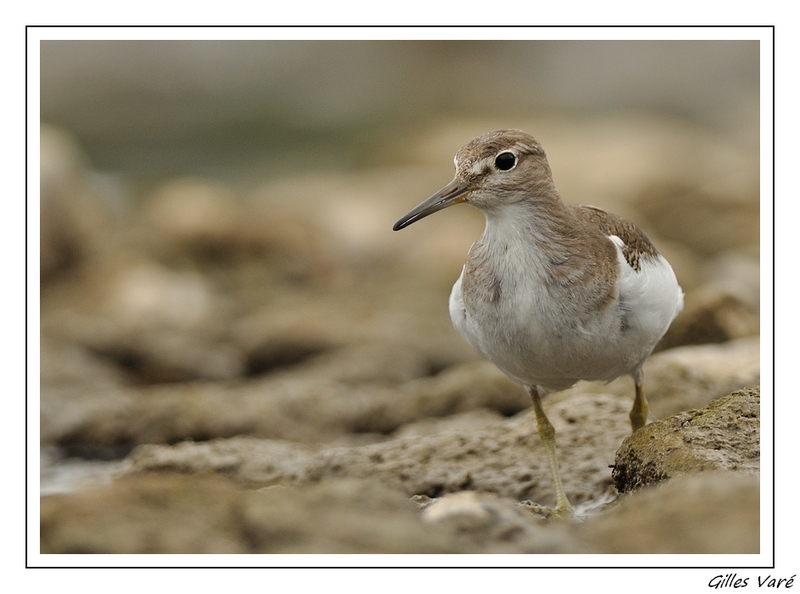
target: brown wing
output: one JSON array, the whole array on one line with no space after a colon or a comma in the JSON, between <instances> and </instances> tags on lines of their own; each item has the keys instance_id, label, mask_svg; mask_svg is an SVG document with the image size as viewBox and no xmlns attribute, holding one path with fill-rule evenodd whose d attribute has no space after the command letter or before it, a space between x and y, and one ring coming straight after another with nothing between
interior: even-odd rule
<instances>
[{"instance_id":1,"label":"brown wing","mask_svg":"<svg viewBox=\"0 0 800 594\"><path fill-rule=\"evenodd\" d=\"M640 267L639 259L644 256L656 257L659 253L645 234L635 225L626 219L593 206L583 205L574 206L576 216L590 225L600 228L605 235L613 235L619 237L624 244L622 251L625 259L632 269L639 271Z\"/></svg>"}]
</instances>

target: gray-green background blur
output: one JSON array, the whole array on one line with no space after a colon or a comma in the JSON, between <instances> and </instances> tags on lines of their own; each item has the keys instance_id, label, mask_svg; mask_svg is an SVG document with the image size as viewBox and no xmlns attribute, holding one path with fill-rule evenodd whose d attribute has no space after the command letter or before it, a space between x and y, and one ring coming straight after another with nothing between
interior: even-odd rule
<instances>
[{"instance_id":1,"label":"gray-green background blur","mask_svg":"<svg viewBox=\"0 0 800 594\"><path fill-rule=\"evenodd\" d=\"M666 116L720 130L756 135L759 122L759 41L44 41L41 46L41 120L64 127L76 134L98 169L148 174L186 172L220 174L244 169L252 174L275 175L326 168L356 168L395 162L403 153L389 151L382 145L437 127L444 120L474 119L506 121L529 120L555 113L568 116L639 114Z\"/></svg>"}]
</instances>

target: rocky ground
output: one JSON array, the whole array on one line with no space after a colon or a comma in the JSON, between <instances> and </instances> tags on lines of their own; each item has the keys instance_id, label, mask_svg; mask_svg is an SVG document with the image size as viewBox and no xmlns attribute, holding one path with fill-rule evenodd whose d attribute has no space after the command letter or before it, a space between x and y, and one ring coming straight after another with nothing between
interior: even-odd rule
<instances>
[{"instance_id":1,"label":"rocky ground","mask_svg":"<svg viewBox=\"0 0 800 594\"><path fill-rule=\"evenodd\" d=\"M124 212L114 209L113 190L98 181L72 138L47 126L42 133L41 306L41 549L43 553L752 553L759 552L759 230L758 149L703 130L656 120L552 121L527 127L546 145L557 184L566 200L597 204L637 221L671 262L686 293L686 307L644 369L652 423L630 437L631 379L582 384L547 398L544 405L555 427L565 488L579 515L574 521L552 521L532 512L530 502L551 506L555 502L545 456L525 392L472 352L448 322L447 297L471 243L482 232L482 216L457 207L396 234L390 226L402 214L449 180L451 155L478 125L454 125L392 145L406 156L402 166L343 173L286 176L245 189L203 179L171 179L147 191Z\"/></svg>"}]
</instances>

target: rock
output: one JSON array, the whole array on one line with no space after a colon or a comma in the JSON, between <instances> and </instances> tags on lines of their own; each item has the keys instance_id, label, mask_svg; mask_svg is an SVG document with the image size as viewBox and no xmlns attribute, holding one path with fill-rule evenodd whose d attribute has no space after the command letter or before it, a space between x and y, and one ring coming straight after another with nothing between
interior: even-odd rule
<instances>
[{"instance_id":1,"label":"rock","mask_svg":"<svg viewBox=\"0 0 800 594\"><path fill-rule=\"evenodd\" d=\"M651 417L657 419L682 411L702 407L711 401L735 390L760 384L760 337L754 337L735 340L717 345L691 346L676 348L660 353L645 364L645 389L650 403Z\"/></svg>"},{"instance_id":2,"label":"rock","mask_svg":"<svg viewBox=\"0 0 800 594\"><path fill-rule=\"evenodd\" d=\"M40 342L40 378L41 386L45 389L55 386L84 386L88 384L114 386L124 381L124 376L120 369L109 360L78 345L42 335Z\"/></svg>"},{"instance_id":3,"label":"rock","mask_svg":"<svg viewBox=\"0 0 800 594\"><path fill-rule=\"evenodd\" d=\"M214 467L212 460L225 459L224 472L247 484L302 484L332 477L373 478L407 494L434 497L465 490L489 492L516 500L530 499L543 504L553 503L554 496L546 454L539 438L533 413L527 410L510 419L503 419L476 427L470 418L463 429L452 423L447 431L420 436L415 434L378 443L345 447L325 447L312 451L306 446L245 438L237 438L204 444L179 444L175 446L140 446L131 455L132 471L175 469L191 472L204 471ZM606 395L582 395L546 407L556 431L563 482L574 504L579 504L604 498L611 490L610 465L617 448L629 431L628 400Z\"/></svg>"},{"instance_id":4,"label":"rock","mask_svg":"<svg viewBox=\"0 0 800 594\"><path fill-rule=\"evenodd\" d=\"M43 282L51 280L56 273L72 269L92 258L99 256L112 240L115 224L106 200L92 184L87 166L88 161L77 141L64 130L43 124L40 133L40 275Z\"/></svg>"},{"instance_id":5,"label":"rock","mask_svg":"<svg viewBox=\"0 0 800 594\"><path fill-rule=\"evenodd\" d=\"M42 354L48 359L43 365L50 369L64 366L67 361L67 348L74 353L82 353L108 370L104 375L83 375L83 387L88 399L107 385L107 378L111 375L117 378L114 390L131 390L135 386L204 380L224 380L243 376L247 363L245 353L223 339L212 327L181 327L177 320L175 326L154 322L156 312L151 312L151 324L140 318L132 318L126 321L69 313L56 320L52 317L42 324L48 328L42 332L44 339L64 345L64 349L52 350ZM66 385L43 376L43 389L61 390ZM188 306L183 320L193 315Z\"/></svg>"},{"instance_id":6,"label":"rock","mask_svg":"<svg viewBox=\"0 0 800 594\"><path fill-rule=\"evenodd\" d=\"M121 379L118 387L127 387L133 384L149 384L206 379L224 380L243 375L246 365L245 353L227 338L232 312L231 304L206 276L195 270L174 270L148 259L121 257L112 269L104 265L92 266L83 283L73 283L70 301L64 304L64 289L58 305L53 289L42 307L41 324L42 336L82 350L115 367ZM88 375L85 386L91 391L98 388ZM59 357L58 352L50 352L46 357Z\"/></svg>"},{"instance_id":7,"label":"rock","mask_svg":"<svg viewBox=\"0 0 800 594\"><path fill-rule=\"evenodd\" d=\"M499 412L483 408L479 408L457 413L442 417L423 418L404 425L392 434L392 438L417 437L455 431L479 431L488 425L495 424L503 420L503 416Z\"/></svg>"},{"instance_id":8,"label":"rock","mask_svg":"<svg viewBox=\"0 0 800 594\"><path fill-rule=\"evenodd\" d=\"M332 352L280 373L275 372L259 380L227 384L202 381L139 386L125 385L51 385L43 387L41 398L41 438L45 444L111 446L119 444L168 443L189 439L204 440L241 434L306 442L329 441L349 435L371 434L386 435L406 424L429 416L440 417L483 407L510 415L529 406L525 392L488 363L458 365L439 374L402 382L404 378L428 372L426 355L413 348L395 345L393 363L385 363L392 349L385 344L374 344L370 361L355 362L354 355L366 353L367 347L340 350L341 366L332 364L337 355ZM192 364L202 362L205 353L225 354L190 343L176 351L184 357L183 362L162 355L156 362L175 362L172 367L150 367L151 371L193 370ZM208 362L205 367L191 372L197 375L213 373L215 368Z\"/></svg>"},{"instance_id":9,"label":"rock","mask_svg":"<svg viewBox=\"0 0 800 594\"><path fill-rule=\"evenodd\" d=\"M752 309L757 310L760 304L760 283L761 279L759 249L753 249L743 252L737 251L725 252L707 261L704 267L704 276L707 280L707 284L718 291L734 295Z\"/></svg>"},{"instance_id":10,"label":"rock","mask_svg":"<svg viewBox=\"0 0 800 594\"><path fill-rule=\"evenodd\" d=\"M269 486L277 484L307 484L317 482L320 476L314 469L314 460L320 449L316 446L285 441L237 437L229 439L217 439L206 442L181 442L173 446L153 445L143 445L136 448L129 457L130 471L137 473L143 471L173 471L190 474L221 473L249 486Z\"/></svg>"},{"instance_id":11,"label":"rock","mask_svg":"<svg viewBox=\"0 0 800 594\"><path fill-rule=\"evenodd\" d=\"M626 439L618 450L612 475L618 491L626 492L680 475L715 470L735 470L758 475L760 464L760 390L756 387L738 391L714 401L703 409L687 411L647 425Z\"/></svg>"},{"instance_id":12,"label":"rock","mask_svg":"<svg viewBox=\"0 0 800 594\"><path fill-rule=\"evenodd\" d=\"M735 472L705 472L694 476L681 476L655 486L647 487L620 498L618 504L574 527L572 536L580 540L592 552L606 554L756 554L760 552L760 491L759 478L750 474Z\"/></svg>"},{"instance_id":13,"label":"rock","mask_svg":"<svg viewBox=\"0 0 800 594\"><path fill-rule=\"evenodd\" d=\"M114 459L94 459L88 460L76 457L68 457L63 448L49 447L40 448L40 495L44 496L60 493L69 493L97 485L109 484L127 469L128 463L126 459L121 459L118 452L113 453Z\"/></svg>"},{"instance_id":14,"label":"rock","mask_svg":"<svg viewBox=\"0 0 800 594\"><path fill-rule=\"evenodd\" d=\"M758 335L760 330L759 311L735 294L718 288L710 287L686 294L684 309L673 322L668 331L657 346L658 351L678 346L708 343L723 343L731 340Z\"/></svg>"},{"instance_id":15,"label":"rock","mask_svg":"<svg viewBox=\"0 0 800 594\"><path fill-rule=\"evenodd\" d=\"M242 496L242 489L220 477L199 477L146 475L117 481L109 486L95 487L76 494L56 495L42 498L40 510L41 536L41 553L88 554L120 553L127 554L178 553L241 553L249 551L232 519L236 512L236 500Z\"/></svg>"},{"instance_id":16,"label":"rock","mask_svg":"<svg viewBox=\"0 0 800 594\"><path fill-rule=\"evenodd\" d=\"M133 552L146 546L144 533L171 553L197 550L192 538L197 530L210 531L207 547L236 547L245 552L467 552L725 553L757 552L758 538L758 479L745 473L745 480L709 471L692 478L681 474L657 488L641 488L600 514L593 512L578 525L549 524L514 503L524 497L552 497L549 474L530 411L511 419L497 421L467 435L455 428L423 437L397 438L385 443L348 447L329 447L239 437L202 443L183 443L172 446L141 446L130 456L127 476L102 492L95 489L50 503L51 497L43 500L43 544L57 552L76 550ZM579 507L593 499L608 503L609 473L602 451L612 451L618 441L611 436L628 431L626 400L600 395L574 398L547 408L559 438L561 465L567 491ZM437 529L426 536L418 537L419 518L408 515L406 497L413 492L440 495L425 506L420 520ZM239 491L226 481L222 487L210 481L209 472L246 487L272 486L265 491ZM162 542L155 537L157 525L173 534ZM162 476L166 485L137 487L137 476L144 485ZM126 536L117 540L105 535L112 527ZM192 488L174 485L177 476L193 484ZM148 501L162 501L156 514ZM198 501L182 494L189 488ZM609 430L608 422L617 423L618 430Z\"/></svg>"},{"instance_id":17,"label":"rock","mask_svg":"<svg viewBox=\"0 0 800 594\"><path fill-rule=\"evenodd\" d=\"M566 524L549 525L526 510L513 500L475 491L461 491L431 501L422 512L422 521L448 529L462 541L479 545L483 553L528 553L539 554L580 552L583 547L582 543L569 535Z\"/></svg>"},{"instance_id":18,"label":"rock","mask_svg":"<svg viewBox=\"0 0 800 594\"><path fill-rule=\"evenodd\" d=\"M484 227L482 214L467 206L399 234L390 232L396 218L446 182L441 167L465 139L497 126L487 121L427 127L428 141L409 128L406 139L367 140L333 174L314 167L331 162L319 146L294 152L277 143L269 159L252 155L254 177L227 174L237 185L177 176L131 204L126 226L117 228L109 214L109 200L72 140L45 128L42 143L42 340L40 410L43 493L60 493L42 498L42 549L51 552L492 552L726 551L706 530L752 550L752 484L719 479L731 492L704 481L718 467L757 472L757 442L743 441L756 419L722 407L741 432L733 437L696 410L735 390L759 384L757 143L749 144L672 120L647 118L547 119L524 125L545 142L567 202L590 202L636 221L668 256L687 292L686 308L660 347L645 365L645 384L653 419L692 419L687 427L662 425L655 463L636 458L652 444L635 441L659 425L648 426L626 443L631 486L673 475L660 489L639 488L617 502L610 467L628 434L633 382L625 377L606 385L587 381L544 400L554 426L565 487L583 523L548 523L526 509L524 499L551 506L555 499L547 461L525 391L472 351L450 324L446 300L471 244ZM746 512L742 534L734 533L712 506L729 513L737 500ZM698 215L692 220L677 215L682 204ZM703 469L696 487L684 473ZM671 456L686 464L661 469ZM150 184L136 177L131 188ZM428 504L421 512L409 499Z\"/></svg>"},{"instance_id":19,"label":"rock","mask_svg":"<svg viewBox=\"0 0 800 594\"><path fill-rule=\"evenodd\" d=\"M207 280L196 272L171 270L158 264L143 262L119 271L110 289L106 306L107 314L127 329L174 328L186 329L198 326L213 314L213 291Z\"/></svg>"},{"instance_id":20,"label":"rock","mask_svg":"<svg viewBox=\"0 0 800 594\"><path fill-rule=\"evenodd\" d=\"M43 374L41 397L41 442L85 451L134 447L138 444L205 440L242 435L304 442L354 444L383 439L399 430L398 436L435 432L429 419L444 419L471 411L489 411L488 424L527 408L529 399L522 389L485 360L456 365L429 376L435 361L420 347L385 341L326 350L303 361L246 382L223 383L203 381L142 385L124 381L108 362L108 351L73 350L71 362L54 363L70 351L47 348L42 370L71 367L69 382L64 371ZM655 355L645 368L645 387L654 417L703 405L715 397L758 379L758 339L747 339L721 345L675 349ZM168 371L207 377L221 368L203 353L222 356L226 351L198 341L177 341L178 333L173 340L154 340L150 354L171 343L181 358L169 358L169 350L155 357L130 360L129 365L137 364L136 378L152 377L169 378ZM626 420L633 388L629 377L603 387L588 383L548 398L549 406L558 404L573 419L582 408L581 399L572 403L571 394L597 395L592 390L619 394L614 409L619 429L613 449L627 436ZM455 418L451 427L470 439L484 430L483 423ZM74 360L77 354L89 367L80 374ZM533 423L527 431L535 445L539 443ZM138 352L132 348L117 356ZM568 447L559 436L559 448ZM585 424L594 423L589 412Z\"/></svg>"},{"instance_id":21,"label":"rock","mask_svg":"<svg viewBox=\"0 0 800 594\"><path fill-rule=\"evenodd\" d=\"M246 218L240 199L232 189L224 184L198 178L175 178L162 185L145 198L140 210L140 216L151 232L158 236L171 249L192 253L207 254L229 250L241 245L247 234L242 233L242 224Z\"/></svg>"},{"instance_id":22,"label":"rock","mask_svg":"<svg viewBox=\"0 0 800 594\"><path fill-rule=\"evenodd\" d=\"M644 188L637 202L638 209L645 216L641 224L657 230L659 236L672 240L679 241L693 249L696 253L711 256L745 247L758 248L760 233L760 206L757 168L745 162L750 156L741 152L732 159L747 169L740 172L743 184L735 186L722 175L715 181L721 185L717 188L708 188L701 185L692 187L677 179L661 183L655 182ZM686 212L692 212L692 217L684 216Z\"/></svg>"},{"instance_id":23,"label":"rock","mask_svg":"<svg viewBox=\"0 0 800 594\"><path fill-rule=\"evenodd\" d=\"M174 553L179 554L213 553L220 554L253 553L442 553L471 552L445 532L423 523L411 502L402 495L374 481L335 480L303 488L277 487L256 491L246 490L218 476L194 476L161 473L126 477L109 486L92 488L80 493L45 497L41 503L41 553L138 554Z\"/></svg>"},{"instance_id":24,"label":"rock","mask_svg":"<svg viewBox=\"0 0 800 594\"><path fill-rule=\"evenodd\" d=\"M715 345L687 346L666 350L653 355L644 364L644 390L650 405L650 419L659 419L690 409L703 407L712 400L726 395L735 390L760 384L760 337L750 337ZM571 389L552 395L555 400L569 399L574 393L592 393L603 392L633 398L634 389L632 380L628 377L623 377L606 384L599 382L581 382Z\"/></svg>"},{"instance_id":25,"label":"rock","mask_svg":"<svg viewBox=\"0 0 800 594\"><path fill-rule=\"evenodd\" d=\"M415 507L406 497L378 482L369 480L335 479L308 487L274 487L251 494L242 507L241 520L249 540L256 551L266 553L323 553L416 554L476 552L475 548L459 541L445 531L423 523Z\"/></svg>"},{"instance_id":26,"label":"rock","mask_svg":"<svg viewBox=\"0 0 800 594\"><path fill-rule=\"evenodd\" d=\"M172 264L186 264L187 259L200 268L228 278L228 282L247 284L249 276L304 282L319 276L327 276L336 266L328 252L325 238L307 217L293 216L284 209L266 209L226 184L196 177L170 179L146 197L141 207L135 233L141 244L157 258Z\"/></svg>"}]
</instances>

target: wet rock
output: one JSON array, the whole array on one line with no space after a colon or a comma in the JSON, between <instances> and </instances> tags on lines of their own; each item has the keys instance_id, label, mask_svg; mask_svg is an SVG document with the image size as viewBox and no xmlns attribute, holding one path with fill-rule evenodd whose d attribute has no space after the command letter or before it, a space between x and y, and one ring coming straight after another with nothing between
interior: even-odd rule
<instances>
[{"instance_id":1,"label":"wet rock","mask_svg":"<svg viewBox=\"0 0 800 594\"><path fill-rule=\"evenodd\" d=\"M679 475L714 470L736 470L757 475L760 465L760 390L756 387L738 391L714 401L703 409L687 411L647 425L626 439L617 453L612 475L617 489L623 493Z\"/></svg>"},{"instance_id":2,"label":"wet rock","mask_svg":"<svg viewBox=\"0 0 800 594\"><path fill-rule=\"evenodd\" d=\"M667 482L644 488L621 498L615 506L575 527L573 536L580 539L591 552L606 554L757 554L760 550L760 488L758 476L736 472L707 472L696 475L677 477Z\"/></svg>"}]
</instances>

